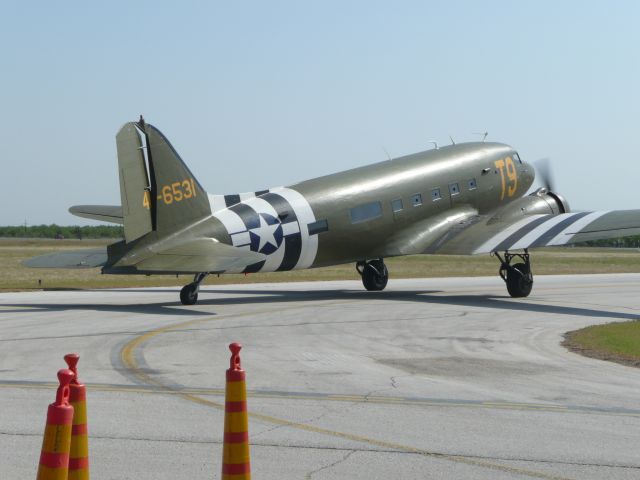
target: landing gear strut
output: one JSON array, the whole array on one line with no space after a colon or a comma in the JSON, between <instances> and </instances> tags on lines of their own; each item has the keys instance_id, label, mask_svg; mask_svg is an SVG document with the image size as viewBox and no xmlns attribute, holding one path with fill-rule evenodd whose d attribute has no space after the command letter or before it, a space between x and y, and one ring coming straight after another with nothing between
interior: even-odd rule
<instances>
[{"instance_id":1,"label":"landing gear strut","mask_svg":"<svg viewBox=\"0 0 640 480\"><path fill-rule=\"evenodd\" d=\"M389 276L388 270L382 258L366 261L360 261L356 263L356 269L361 276L363 284L366 290L371 291L381 291L386 287Z\"/></svg>"},{"instance_id":2,"label":"landing gear strut","mask_svg":"<svg viewBox=\"0 0 640 480\"><path fill-rule=\"evenodd\" d=\"M531 271L529 252L525 248L524 253L517 253L513 254L505 251L504 258L500 257L499 252L493 252L501 263L499 271L499 275L505 281L509 295L515 298L527 297L531 292L533 284L533 275ZM510 265L514 258L522 260L521 262Z\"/></svg>"},{"instance_id":3,"label":"landing gear strut","mask_svg":"<svg viewBox=\"0 0 640 480\"><path fill-rule=\"evenodd\" d=\"M181 289L180 296L181 303L184 305L193 305L197 302L199 289L202 282L209 274L207 273L199 273L194 276L194 281Z\"/></svg>"}]
</instances>

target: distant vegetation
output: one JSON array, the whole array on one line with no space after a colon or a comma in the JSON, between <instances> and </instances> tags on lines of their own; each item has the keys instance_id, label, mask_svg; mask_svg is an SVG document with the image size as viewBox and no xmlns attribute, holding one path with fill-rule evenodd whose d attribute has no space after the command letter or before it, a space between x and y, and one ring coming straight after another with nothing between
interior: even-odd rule
<instances>
[{"instance_id":1,"label":"distant vegetation","mask_svg":"<svg viewBox=\"0 0 640 480\"><path fill-rule=\"evenodd\" d=\"M0 227L0 238L38 238L61 239L90 239L113 238L123 238L123 227L119 225L75 226L61 226L54 224L49 225L19 226L8 226ZM576 244L579 247L601 247L624 248L640 248L640 236L631 236L622 238L592 241Z\"/></svg>"},{"instance_id":2,"label":"distant vegetation","mask_svg":"<svg viewBox=\"0 0 640 480\"><path fill-rule=\"evenodd\" d=\"M602 247L625 248L640 248L640 236L631 236L628 237L613 239L590 241L578 244L575 246Z\"/></svg>"},{"instance_id":3,"label":"distant vegetation","mask_svg":"<svg viewBox=\"0 0 640 480\"><path fill-rule=\"evenodd\" d=\"M112 238L123 238L123 230L122 226L103 225L93 226L61 226L54 224L49 225L19 226L8 226L0 227L0 237L9 238L38 238L61 239L89 239Z\"/></svg>"}]
</instances>

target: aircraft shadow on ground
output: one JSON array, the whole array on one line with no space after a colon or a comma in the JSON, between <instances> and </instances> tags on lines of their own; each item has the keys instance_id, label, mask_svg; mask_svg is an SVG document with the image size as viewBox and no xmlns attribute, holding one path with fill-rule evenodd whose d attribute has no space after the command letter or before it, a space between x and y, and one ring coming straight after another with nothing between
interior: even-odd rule
<instances>
[{"instance_id":1,"label":"aircraft shadow on ground","mask_svg":"<svg viewBox=\"0 0 640 480\"><path fill-rule=\"evenodd\" d=\"M514 312L524 311L555 315L569 315L596 318L611 318L623 320L636 320L640 318L640 314L588 308L542 304L523 299L513 300L509 297L482 294L476 295L449 295L439 291L423 290L374 292L342 290L318 290L314 291L241 289L236 290L203 288L200 292L200 297L196 307L186 307L177 302L128 305L92 304L23 304L5 305L5 307L16 307L15 310L2 309L0 313L22 313L31 309L45 311L85 311L89 310L111 312L126 312L144 314L193 317L215 314L215 311L202 311L201 306L213 306L254 305L279 303L348 300L360 300L364 302L383 301L416 302L427 304L449 305L474 308L506 310ZM177 295L177 289L153 290L153 292L169 292ZM148 290L126 289L119 292L148 292ZM210 297L216 294L235 296L229 297ZM109 290L102 293L108 294L115 290Z\"/></svg>"},{"instance_id":2,"label":"aircraft shadow on ground","mask_svg":"<svg viewBox=\"0 0 640 480\"><path fill-rule=\"evenodd\" d=\"M510 297L481 294L477 295L448 295L440 291L428 290L394 291L378 292L334 290L314 291L248 290L218 290L202 289L198 305L226 305L313 301L324 300L358 300L369 301L373 300L400 301L406 302L411 301L429 304L435 304L516 311L537 312L537 313L582 316L597 318L614 318L628 320L636 320L640 318L640 314L612 311L534 303L523 299L512 300ZM247 295L258 295L249 297L244 296L240 297L209 299L207 295L212 293Z\"/></svg>"},{"instance_id":3,"label":"aircraft shadow on ground","mask_svg":"<svg viewBox=\"0 0 640 480\"><path fill-rule=\"evenodd\" d=\"M216 312L200 311L184 307L178 302L174 303L162 303L117 305L107 304L96 304L98 303L86 304L58 303L54 304L38 303L3 304L3 307L9 307L0 310L0 314L14 313L12 314L31 313L38 311L56 312L69 311L94 311L120 313L127 313L157 315L166 315L192 317L208 315L215 315ZM11 311L11 307L16 308Z\"/></svg>"}]
</instances>

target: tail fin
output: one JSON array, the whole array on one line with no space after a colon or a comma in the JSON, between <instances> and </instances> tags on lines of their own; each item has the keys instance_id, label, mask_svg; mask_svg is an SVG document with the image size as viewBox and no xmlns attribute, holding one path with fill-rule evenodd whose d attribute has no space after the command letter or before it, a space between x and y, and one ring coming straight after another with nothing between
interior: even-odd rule
<instances>
[{"instance_id":1,"label":"tail fin","mask_svg":"<svg viewBox=\"0 0 640 480\"><path fill-rule=\"evenodd\" d=\"M127 243L151 231L156 231L162 235L169 233L210 215L211 211L207 194L169 142L159 130L147 123L141 118L140 122L126 124L117 135L121 193L124 220L125 238Z\"/></svg>"}]
</instances>

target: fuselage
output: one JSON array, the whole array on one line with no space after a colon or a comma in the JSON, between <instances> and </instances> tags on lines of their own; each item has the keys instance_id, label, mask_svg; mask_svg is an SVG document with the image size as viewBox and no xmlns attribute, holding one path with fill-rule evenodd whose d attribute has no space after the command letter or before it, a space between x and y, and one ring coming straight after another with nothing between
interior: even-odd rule
<instances>
[{"instance_id":1,"label":"fuselage","mask_svg":"<svg viewBox=\"0 0 640 480\"><path fill-rule=\"evenodd\" d=\"M440 234L459 218L489 213L524 195L533 183L534 169L521 160L514 149L505 144L476 142L452 145L309 180L292 185L249 194L226 196L210 195L213 215L212 219L197 227L219 241L265 254L266 260L242 270L246 272L285 270L323 266L397 255L427 252L430 244L437 241ZM415 239L409 246L403 240L405 236Z\"/></svg>"}]
</instances>

